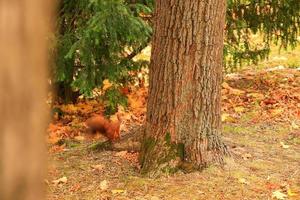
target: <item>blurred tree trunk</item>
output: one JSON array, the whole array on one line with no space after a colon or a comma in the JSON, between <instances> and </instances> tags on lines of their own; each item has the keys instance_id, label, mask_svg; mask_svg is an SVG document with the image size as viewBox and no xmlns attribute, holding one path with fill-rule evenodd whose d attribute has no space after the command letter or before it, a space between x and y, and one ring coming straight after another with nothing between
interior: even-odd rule
<instances>
[{"instance_id":1,"label":"blurred tree trunk","mask_svg":"<svg viewBox=\"0 0 300 200\"><path fill-rule=\"evenodd\" d=\"M220 110L223 50L223 40L225 20L226 0L188 0L184 1L162 0L156 0L154 31L152 46L152 55L150 69L150 83L145 132L145 138L142 146L140 160L142 167L142 172L154 175L160 171L171 172L177 168L187 166L194 169L200 169L212 163L222 163L223 157L227 152L226 147L220 139L221 125L221 117Z\"/></svg>"},{"instance_id":2,"label":"blurred tree trunk","mask_svg":"<svg viewBox=\"0 0 300 200\"><path fill-rule=\"evenodd\" d=\"M46 128L46 122L48 110L46 106L47 88L47 47L46 36L49 26L48 26L51 8L49 1L33 0L0 0L0 98L0 200L40 200L44 199L43 177L45 168L44 139Z\"/></svg>"}]
</instances>

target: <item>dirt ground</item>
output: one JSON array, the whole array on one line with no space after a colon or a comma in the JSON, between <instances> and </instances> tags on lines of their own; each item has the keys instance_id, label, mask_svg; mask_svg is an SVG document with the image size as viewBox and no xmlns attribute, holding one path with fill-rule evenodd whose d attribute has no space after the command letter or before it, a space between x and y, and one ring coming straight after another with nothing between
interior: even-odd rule
<instances>
[{"instance_id":1,"label":"dirt ground","mask_svg":"<svg viewBox=\"0 0 300 200\"><path fill-rule=\"evenodd\" d=\"M137 160L137 154L129 152L93 151L88 148L92 142L71 138L67 138L62 151L52 151L49 155L48 177L45 181L47 186L47 200L95 200L99 199L154 200L164 199L175 200L195 199L218 200L232 200L239 199L248 200L259 199L263 200L272 199L300 199L300 71L296 69L286 70L275 69L257 73L247 72L241 74L229 75L223 87L223 138L232 153L232 157L226 159L226 164L223 168L211 166L200 172L185 173L181 172L168 176L155 179L149 179L140 175Z\"/></svg>"},{"instance_id":2,"label":"dirt ground","mask_svg":"<svg viewBox=\"0 0 300 200\"><path fill-rule=\"evenodd\" d=\"M55 154L51 156L51 163L49 167L49 179L54 180L64 176L68 177L67 183L56 184L50 183L49 190L48 199L92 200L97 199L131 199L144 200L169 199L237 199L271 199L275 191L280 191L284 194L290 194L289 199L300 199L300 144L293 141L293 135L286 124L274 125L262 124L254 126L238 124L238 126L227 124L224 128L224 139L230 147L233 157L227 160L226 166L222 169L218 167L210 167L201 172L194 172L190 174L185 174L180 172L169 177L165 177L157 179L149 179L141 177L139 173L136 165L117 155L117 152L88 152L86 149L86 144L81 144L75 148L71 148L66 152ZM107 186L101 189L101 183L107 181ZM284 148L281 144L282 141L289 146ZM99 169L96 167L92 167L99 165Z\"/></svg>"}]
</instances>

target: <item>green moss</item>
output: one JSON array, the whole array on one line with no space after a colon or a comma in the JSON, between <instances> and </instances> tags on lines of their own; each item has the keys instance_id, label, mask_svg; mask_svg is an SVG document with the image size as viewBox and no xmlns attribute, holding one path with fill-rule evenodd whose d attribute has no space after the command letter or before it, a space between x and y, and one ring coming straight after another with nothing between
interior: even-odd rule
<instances>
[{"instance_id":1,"label":"green moss","mask_svg":"<svg viewBox=\"0 0 300 200\"><path fill-rule=\"evenodd\" d=\"M168 146L169 145L171 144L171 135L168 131L165 136L165 140Z\"/></svg>"},{"instance_id":2,"label":"green moss","mask_svg":"<svg viewBox=\"0 0 300 200\"><path fill-rule=\"evenodd\" d=\"M180 162L184 159L184 143L178 143L172 142L170 133L168 132L165 136L163 140L157 141L153 138L146 138L143 143L143 146L141 154L140 161L142 165L142 174L150 174L150 176L157 176L157 174L172 174L178 171ZM145 164L146 161L146 166Z\"/></svg>"},{"instance_id":3,"label":"green moss","mask_svg":"<svg viewBox=\"0 0 300 200\"><path fill-rule=\"evenodd\" d=\"M162 173L167 174L173 174L179 171L179 170L178 166L174 166L166 165L168 166L164 167L161 169Z\"/></svg>"},{"instance_id":4,"label":"green moss","mask_svg":"<svg viewBox=\"0 0 300 200\"><path fill-rule=\"evenodd\" d=\"M99 151L108 150L112 149L112 145L111 142L107 141L103 142L97 142L92 144L87 148L91 151Z\"/></svg>"},{"instance_id":5,"label":"green moss","mask_svg":"<svg viewBox=\"0 0 300 200\"><path fill-rule=\"evenodd\" d=\"M142 142L142 146L139 158L140 165L141 163L142 167L145 161L146 156L147 158L146 154L148 154L153 150L156 145L156 143L155 139L151 137L146 137L148 138L144 138Z\"/></svg>"},{"instance_id":6,"label":"green moss","mask_svg":"<svg viewBox=\"0 0 300 200\"><path fill-rule=\"evenodd\" d=\"M185 154L185 147L183 143L179 143L178 145L177 143L177 153L180 159L183 160L184 160Z\"/></svg>"},{"instance_id":7,"label":"green moss","mask_svg":"<svg viewBox=\"0 0 300 200\"><path fill-rule=\"evenodd\" d=\"M144 138L142 146L144 151L147 152L148 152L154 149L155 145L156 145L156 141L155 139L151 137L146 137L148 138Z\"/></svg>"},{"instance_id":8,"label":"green moss","mask_svg":"<svg viewBox=\"0 0 300 200\"><path fill-rule=\"evenodd\" d=\"M71 140L67 140L65 141L66 147L71 148L75 148L79 146L80 144L80 142L79 141Z\"/></svg>"},{"instance_id":9,"label":"green moss","mask_svg":"<svg viewBox=\"0 0 300 200\"><path fill-rule=\"evenodd\" d=\"M198 166L195 166L195 164L188 162L181 162L179 166L178 165L178 169L179 169L186 173L190 173L196 171L203 169L202 168Z\"/></svg>"}]
</instances>

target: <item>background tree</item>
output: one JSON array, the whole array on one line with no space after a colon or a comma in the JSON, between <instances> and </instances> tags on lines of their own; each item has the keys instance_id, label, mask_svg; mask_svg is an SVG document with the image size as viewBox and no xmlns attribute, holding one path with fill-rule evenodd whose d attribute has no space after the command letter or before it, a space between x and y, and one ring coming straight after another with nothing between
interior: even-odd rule
<instances>
[{"instance_id":1,"label":"background tree","mask_svg":"<svg viewBox=\"0 0 300 200\"><path fill-rule=\"evenodd\" d=\"M0 2L0 41L1 45L0 50L0 89L1 93L0 104L0 183L0 200L30 200L43 199L43 171L45 168L44 151L44 134L46 129L46 125L45 121L47 113L45 100L47 95L46 91L47 85L46 67L47 63L47 50L45 38L49 30L46 30L46 23L48 19L51 8L49 1L31 0L22 0L16 1L4 0Z\"/></svg>"},{"instance_id":2,"label":"background tree","mask_svg":"<svg viewBox=\"0 0 300 200\"><path fill-rule=\"evenodd\" d=\"M81 0L77 1L61 0L59 4L57 31L54 38L56 42L51 51L55 57L52 73L52 80L58 91L57 95L66 102L73 101L81 94L89 96L94 88L102 85L102 81L106 79L121 84L131 79L127 70L136 70L147 63L134 61L133 57L149 44L151 32L152 11L154 0L97 0L89 1ZM274 43L285 48L296 45L299 31L300 7L298 0L227 0L226 23L225 27L226 35L224 39L224 59L226 73L235 71L245 63L254 63L266 58L270 52L270 46ZM119 101L118 93L112 99Z\"/></svg>"},{"instance_id":3,"label":"background tree","mask_svg":"<svg viewBox=\"0 0 300 200\"><path fill-rule=\"evenodd\" d=\"M285 49L289 47L295 47L299 42L297 39L299 35L300 27L300 4L298 0L263 0L265 1L257 0L227 0L228 4L226 20L226 32L224 54L225 64L225 69L227 72L231 72L235 71L245 63L249 64L251 63L255 63L268 57L270 50L272 44L279 45Z\"/></svg>"},{"instance_id":4,"label":"background tree","mask_svg":"<svg viewBox=\"0 0 300 200\"><path fill-rule=\"evenodd\" d=\"M77 1L67 0L61 0L59 4L58 15L57 32L55 36L56 43L51 50L55 58L55 61L52 72L53 75L52 80L57 85L58 94L65 102L74 101L78 97L79 93L89 96L94 88L102 85L103 80L106 79L117 82L121 82L127 75L127 71L143 66L142 62L134 62L132 58L144 48L148 45L149 39L151 35L151 27L138 15L142 13L146 14L151 12L147 4L143 4L138 1L132 2L131 1L125 2L122 0L95 0L91 1L81 0Z\"/></svg>"},{"instance_id":5,"label":"background tree","mask_svg":"<svg viewBox=\"0 0 300 200\"><path fill-rule=\"evenodd\" d=\"M143 172L150 172L151 176L161 171L168 172L174 170L182 163L191 165L195 169L200 169L213 162L221 163L227 151L219 137L221 130L221 122L220 109L223 51L223 38L225 22L225 0L186 1L156 0L154 25L155 29L152 44L152 54L150 68L150 81L145 132L145 136L141 152L141 164Z\"/></svg>"}]
</instances>

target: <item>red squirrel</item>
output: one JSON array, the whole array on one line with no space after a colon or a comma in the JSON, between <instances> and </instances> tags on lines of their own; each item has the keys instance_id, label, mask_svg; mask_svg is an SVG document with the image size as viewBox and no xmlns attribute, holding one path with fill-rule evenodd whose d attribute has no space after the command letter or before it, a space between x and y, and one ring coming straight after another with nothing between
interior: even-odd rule
<instances>
[{"instance_id":1,"label":"red squirrel","mask_svg":"<svg viewBox=\"0 0 300 200\"><path fill-rule=\"evenodd\" d=\"M109 141L116 141L120 139L120 127L121 121L119 115L117 115L118 119L117 121L114 121L106 119L104 116L98 115L90 118L86 121L86 125L89 131L93 133L99 132L109 139Z\"/></svg>"}]
</instances>

